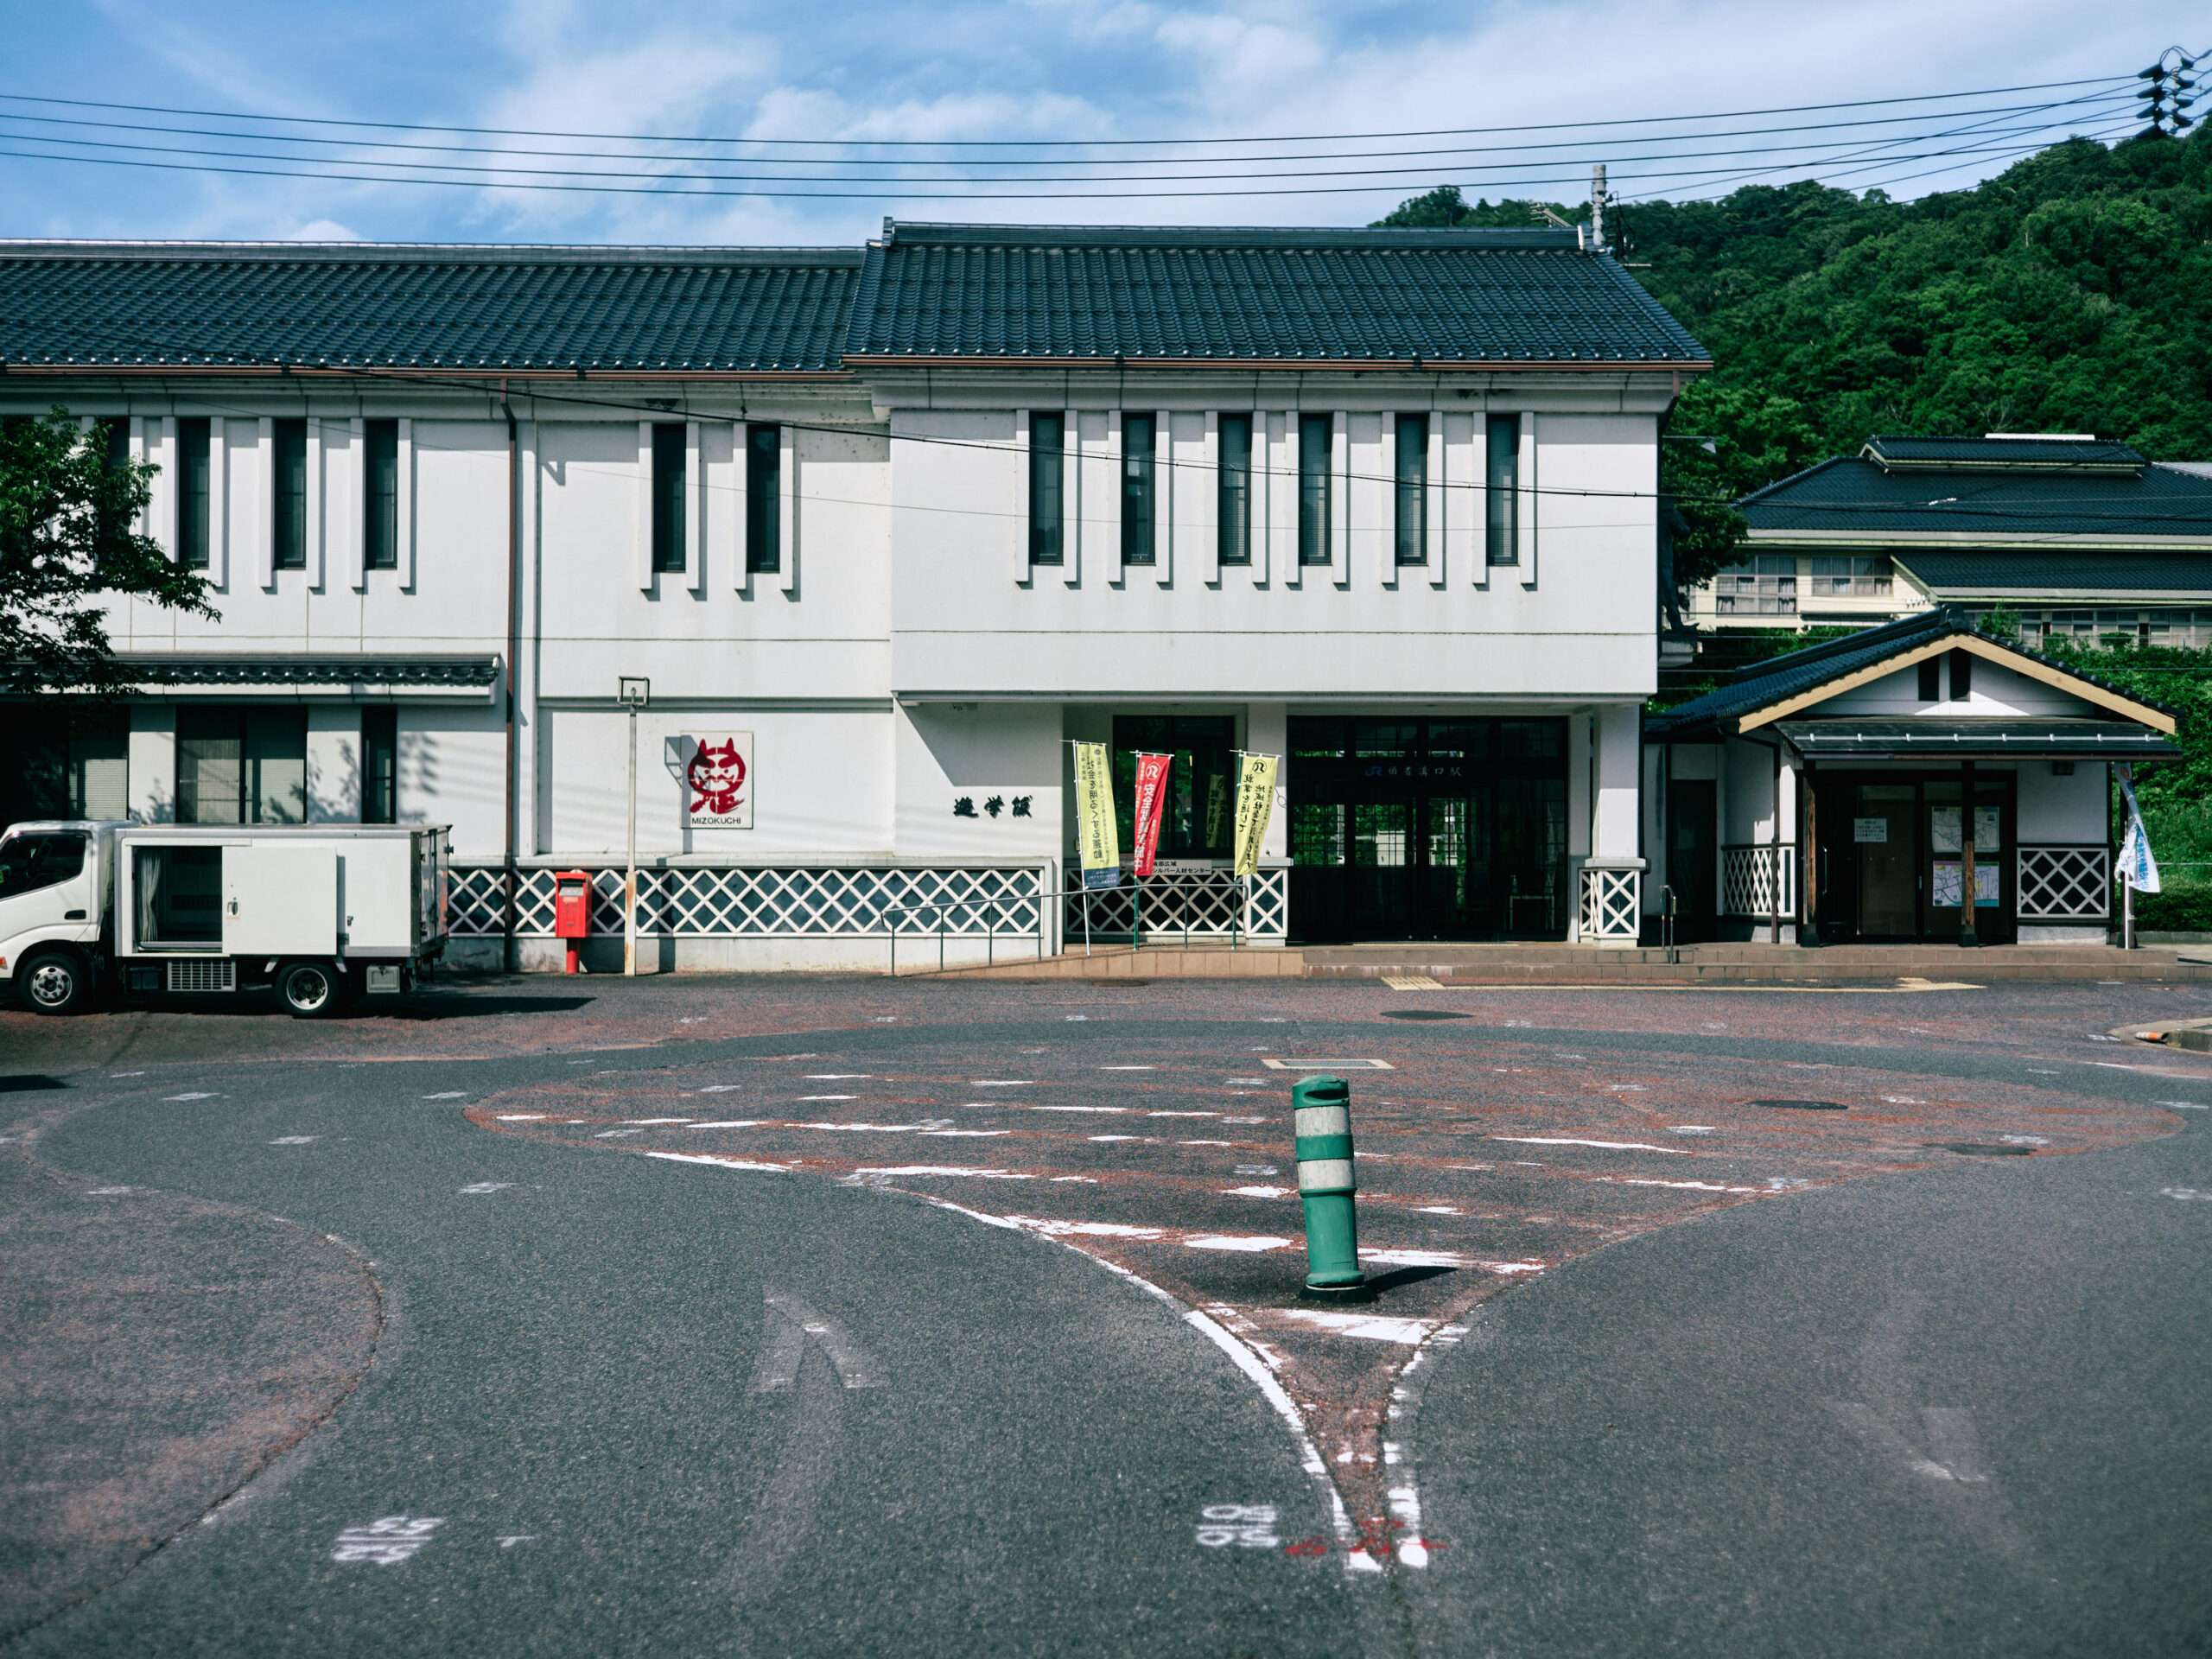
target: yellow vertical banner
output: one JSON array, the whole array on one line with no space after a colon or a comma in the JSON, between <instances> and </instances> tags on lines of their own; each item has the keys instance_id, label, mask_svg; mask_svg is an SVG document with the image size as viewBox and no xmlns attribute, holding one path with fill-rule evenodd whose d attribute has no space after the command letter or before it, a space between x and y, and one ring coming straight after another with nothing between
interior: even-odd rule
<instances>
[{"instance_id":1,"label":"yellow vertical banner","mask_svg":"<svg viewBox=\"0 0 2212 1659\"><path fill-rule=\"evenodd\" d=\"M1237 789L1234 873L1241 877L1255 873L1272 813L1280 756L1248 753L1242 756Z\"/></svg>"},{"instance_id":2,"label":"yellow vertical banner","mask_svg":"<svg viewBox=\"0 0 2212 1659\"><path fill-rule=\"evenodd\" d=\"M1079 861L1085 888L1106 888L1120 885L1121 870L1109 750L1104 742L1072 742L1077 800Z\"/></svg>"}]
</instances>

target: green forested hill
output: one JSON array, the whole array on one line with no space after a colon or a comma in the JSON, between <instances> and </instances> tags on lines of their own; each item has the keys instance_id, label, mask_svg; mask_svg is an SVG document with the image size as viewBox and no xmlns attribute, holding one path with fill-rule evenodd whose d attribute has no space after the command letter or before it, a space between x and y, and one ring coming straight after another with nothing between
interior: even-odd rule
<instances>
[{"instance_id":1,"label":"green forested hill","mask_svg":"<svg viewBox=\"0 0 2212 1659\"><path fill-rule=\"evenodd\" d=\"M1714 454L1693 442L1666 445L1670 484L1691 503L1738 495L1828 454L1855 453L1870 434L2060 430L2120 437L2158 460L2212 460L2212 142L2202 130L2185 140L2150 135L2111 148L2078 138L2041 151L1977 188L1902 202L1811 183L1744 188L1713 202L1625 204L1609 213L1608 232L1652 293L1713 352L1717 366L1684 397L1670 429L1719 438ZM1530 224L1533 203L1466 203L1449 187L1407 202L1381 224ZM1696 512L1701 531L1691 575L1704 575L1726 545L1726 524ZM1586 219L1587 206L1552 205L1560 217Z\"/></svg>"}]
</instances>

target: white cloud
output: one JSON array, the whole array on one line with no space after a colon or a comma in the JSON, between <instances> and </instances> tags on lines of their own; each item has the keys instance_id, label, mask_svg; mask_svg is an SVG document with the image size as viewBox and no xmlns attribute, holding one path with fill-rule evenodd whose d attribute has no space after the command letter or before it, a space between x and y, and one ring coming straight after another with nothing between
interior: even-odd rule
<instances>
[{"instance_id":1,"label":"white cloud","mask_svg":"<svg viewBox=\"0 0 2212 1659\"><path fill-rule=\"evenodd\" d=\"M343 243L358 242L364 239L359 233L341 223L327 219L320 219L302 226L280 239L304 242L326 243Z\"/></svg>"}]
</instances>

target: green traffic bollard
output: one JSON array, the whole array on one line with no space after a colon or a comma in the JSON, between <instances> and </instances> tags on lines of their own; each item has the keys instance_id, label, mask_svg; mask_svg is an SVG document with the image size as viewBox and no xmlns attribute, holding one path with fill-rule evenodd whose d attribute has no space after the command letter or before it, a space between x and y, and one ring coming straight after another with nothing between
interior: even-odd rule
<instances>
[{"instance_id":1,"label":"green traffic bollard","mask_svg":"<svg viewBox=\"0 0 2212 1659\"><path fill-rule=\"evenodd\" d=\"M1309 1267L1307 1290L1339 1295L1363 1291L1366 1282L1357 1258L1353 1143L1350 1126L1348 1084L1341 1077L1320 1076L1302 1078L1293 1086L1293 1103L1299 1186L1304 1209Z\"/></svg>"}]
</instances>

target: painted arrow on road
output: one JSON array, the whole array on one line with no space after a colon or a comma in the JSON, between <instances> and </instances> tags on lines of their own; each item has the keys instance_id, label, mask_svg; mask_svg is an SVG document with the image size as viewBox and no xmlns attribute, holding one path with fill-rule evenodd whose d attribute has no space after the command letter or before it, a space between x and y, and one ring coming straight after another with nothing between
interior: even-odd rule
<instances>
[{"instance_id":1,"label":"painted arrow on road","mask_svg":"<svg viewBox=\"0 0 2212 1659\"><path fill-rule=\"evenodd\" d=\"M882 1371L842 1326L797 1298L770 1288L766 1294L766 1310L764 1354L752 1391L758 1393L792 1390L808 1340L811 1340L836 1369L845 1389L883 1386Z\"/></svg>"}]
</instances>

